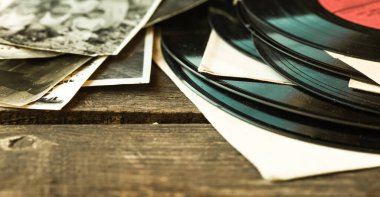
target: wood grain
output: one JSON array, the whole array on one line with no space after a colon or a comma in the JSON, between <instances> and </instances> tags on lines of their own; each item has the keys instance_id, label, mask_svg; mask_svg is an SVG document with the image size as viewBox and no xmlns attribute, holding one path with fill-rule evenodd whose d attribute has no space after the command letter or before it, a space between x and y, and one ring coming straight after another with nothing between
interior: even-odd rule
<instances>
[{"instance_id":1,"label":"wood grain","mask_svg":"<svg viewBox=\"0 0 380 197\"><path fill-rule=\"evenodd\" d=\"M148 123L207 123L206 119L196 108L179 90L161 70L154 66L152 73L151 84L145 85L134 85L107 87L94 87L82 88L80 91L64 110L60 111L19 110L3 108L0 108L0 124L101 124Z\"/></svg>"},{"instance_id":2,"label":"wood grain","mask_svg":"<svg viewBox=\"0 0 380 197\"><path fill-rule=\"evenodd\" d=\"M380 177L380 169L338 174L299 180L283 183L272 183L262 180L256 169L224 140L209 124L154 125L146 125L69 125L47 126L30 125L22 126L0 126L0 196L162 196L303 196L307 195L318 196L377 196L380 192L380 185L377 181Z\"/></svg>"}]
</instances>

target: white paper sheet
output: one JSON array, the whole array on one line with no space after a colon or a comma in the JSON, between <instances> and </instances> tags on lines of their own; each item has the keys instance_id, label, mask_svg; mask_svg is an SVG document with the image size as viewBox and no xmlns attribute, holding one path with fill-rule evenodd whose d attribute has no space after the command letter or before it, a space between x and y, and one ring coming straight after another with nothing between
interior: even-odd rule
<instances>
[{"instance_id":1,"label":"white paper sheet","mask_svg":"<svg viewBox=\"0 0 380 197\"><path fill-rule=\"evenodd\" d=\"M212 75L230 77L243 78L257 80L267 82L292 85L290 81L281 75L271 67L252 58L240 52L231 46L227 43L214 31L212 31L200 66L198 70L200 72L207 73Z\"/></svg>"},{"instance_id":2,"label":"white paper sheet","mask_svg":"<svg viewBox=\"0 0 380 197\"><path fill-rule=\"evenodd\" d=\"M179 88L199 109L222 136L243 155L256 166L264 179L272 181L281 181L332 173L372 168L380 166L380 155L360 152L350 151L322 146L301 141L281 136L249 124L226 113L209 103L193 92L176 76L163 59L159 43L159 39L156 39L154 59L159 66L171 79Z\"/></svg>"},{"instance_id":3,"label":"white paper sheet","mask_svg":"<svg viewBox=\"0 0 380 197\"><path fill-rule=\"evenodd\" d=\"M380 86L359 81L360 80L351 79L349 82L349 87L353 89L369 92L373 93L380 94Z\"/></svg>"},{"instance_id":4,"label":"white paper sheet","mask_svg":"<svg viewBox=\"0 0 380 197\"><path fill-rule=\"evenodd\" d=\"M366 60L350 57L335 53L326 51L329 55L333 57L342 61L355 69L374 81L375 82L380 85L380 62L378 62Z\"/></svg>"}]
</instances>

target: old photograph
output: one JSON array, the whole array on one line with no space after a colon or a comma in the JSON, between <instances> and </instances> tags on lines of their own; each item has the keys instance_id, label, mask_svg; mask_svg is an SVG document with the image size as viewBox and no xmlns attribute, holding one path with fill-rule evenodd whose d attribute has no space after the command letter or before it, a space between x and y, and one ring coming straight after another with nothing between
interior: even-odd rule
<instances>
[{"instance_id":1,"label":"old photograph","mask_svg":"<svg viewBox=\"0 0 380 197\"><path fill-rule=\"evenodd\" d=\"M15 108L27 109L46 110L60 110L69 103L82 86L86 81L105 60L107 58L104 56L102 57L97 57L90 61L85 64L61 81L42 97L36 101L24 106L20 106L2 105L0 103L0 106L4 107Z\"/></svg>"},{"instance_id":2,"label":"old photograph","mask_svg":"<svg viewBox=\"0 0 380 197\"><path fill-rule=\"evenodd\" d=\"M161 4L160 5L155 12L147 24L147 26L150 26L162 21L163 21L177 15L187 11L208 1L206 0L162 0Z\"/></svg>"},{"instance_id":3,"label":"old photograph","mask_svg":"<svg viewBox=\"0 0 380 197\"><path fill-rule=\"evenodd\" d=\"M35 49L59 52L64 53L70 53L93 56L104 55L117 55L147 22L162 0L30 0L26 1L14 0L7 0L5 1L0 1L0 43Z\"/></svg>"},{"instance_id":4,"label":"old photograph","mask_svg":"<svg viewBox=\"0 0 380 197\"><path fill-rule=\"evenodd\" d=\"M13 46L2 44L0 44L0 59L20 59L39 58L46 58L55 57L63 54L60 53L45 51L29 49L24 48L20 47Z\"/></svg>"},{"instance_id":5,"label":"old photograph","mask_svg":"<svg viewBox=\"0 0 380 197\"><path fill-rule=\"evenodd\" d=\"M149 83L150 79L151 68L153 48L153 30L154 29L150 28L145 31L141 31L126 47L118 56L109 57L103 65L97 70L85 84L85 86L102 86L113 85L136 84Z\"/></svg>"},{"instance_id":6,"label":"old photograph","mask_svg":"<svg viewBox=\"0 0 380 197\"><path fill-rule=\"evenodd\" d=\"M44 59L11 60L0 60L0 103L9 105L22 106L35 101L39 99L53 87L67 76L91 59L91 58L82 56L72 55L64 55L59 57Z\"/></svg>"}]
</instances>

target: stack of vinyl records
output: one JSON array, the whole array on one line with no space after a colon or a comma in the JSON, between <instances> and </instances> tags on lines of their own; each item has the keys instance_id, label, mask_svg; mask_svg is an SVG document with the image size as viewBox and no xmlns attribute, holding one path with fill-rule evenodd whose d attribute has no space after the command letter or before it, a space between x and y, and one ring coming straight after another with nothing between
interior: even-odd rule
<instances>
[{"instance_id":1,"label":"stack of vinyl records","mask_svg":"<svg viewBox=\"0 0 380 197\"><path fill-rule=\"evenodd\" d=\"M353 81L376 87L376 78L348 62L350 61L361 65L365 63L374 67L372 72L376 72L376 65L380 66L380 21L374 10L374 6L380 7L378 1L354 1L350 2L334 0L242 0L234 3L230 1L214 1L166 22L160 25L162 54L170 67L192 90L208 101L234 116L254 125L264 128L269 131L297 139L340 148L375 152L380 150L380 95L376 93L350 88L349 83ZM232 73L240 69L242 77L251 69L254 75L270 69L273 80L266 79L263 73L263 79L258 78L240 77L233 74L216 74L212 72L205 72L205 58L221 49L210 43L216 36L242 55L238 56L226 52L219 58L224 58L220 65L228 61ZM251 59L242 66L240 62L243 56ZM243 67L247 68L245 73Z\"/></svg>"}]
</instances>

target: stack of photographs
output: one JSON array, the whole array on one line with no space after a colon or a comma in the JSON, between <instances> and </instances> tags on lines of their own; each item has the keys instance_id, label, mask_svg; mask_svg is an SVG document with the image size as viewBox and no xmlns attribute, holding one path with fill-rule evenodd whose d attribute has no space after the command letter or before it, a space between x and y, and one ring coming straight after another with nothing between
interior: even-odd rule
<instances>
[{"instance_id":1,"label":"stack of photographs","mask_svg":"<svg viewBox=\"0 0 380 197\"><path fill-rule=\"evenodd\" d=\"M346 149L374 152L380 151L380 95L368 92L362 87L356 87L360 90L350 88L349 83L355 80L378 87L373 75L366 75L364 66L360 68L352 65L354 61L380 65L380 56L373 51L378 51L378 45L367 43L368 39L379 40L380 31L376 28L355 24L351 21L345 21L332 14L325 15L321 1L314 0L307 3L301 0L292 0L299 12L290 9L291 4L274 0L267 5L267 1L212 1L192 11L171 19L159 25L159 38L162 57L183 82L201 97L232 115L251 124L282 135L310 142ZM317 34L322 36L315 40L311 38L312 34L303 35L304 32L317 30L308 26L300 28L298 24L310 19L298 17L303 12L317 13L315 18L333 23L331 31L348 31L341 38L333 37L335 32L330 34ZM361 50L347 48L350 43L354 46L360 46ZM276 7L279 13L274 13L269 5ZM369 50L365 54L362 50Z\"/></svg>"},{"instance_id":2,"label":"stack of photographs","mask_svg":"<svg viewBox=\"0 0 380 197\"><path fill-rule=\"evenodd\" d=\"M68 0L44 0L24 1L8 0L0 2L0 64L0 107L48 110L61 110L75 95L82 86L105 86L149 83L152 63L153 43L153 25L206 2L197 0L178 2L170 0Z\"/></svg>"}]
</instances>

